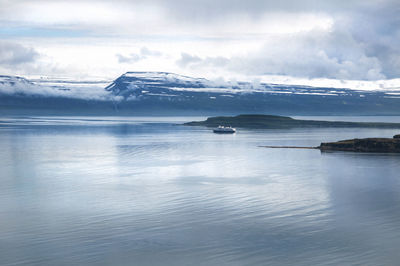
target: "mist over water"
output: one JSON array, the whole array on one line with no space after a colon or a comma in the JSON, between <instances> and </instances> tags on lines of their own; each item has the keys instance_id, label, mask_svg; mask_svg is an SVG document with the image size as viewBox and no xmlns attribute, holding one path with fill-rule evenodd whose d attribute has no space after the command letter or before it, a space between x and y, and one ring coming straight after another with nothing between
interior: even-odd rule
<instances>
[{"instance_id":1,"label":"mist over water","mask_svg":"<svg viewBox=\"0 0 400 266\"><path fill-rule=\"evenodd\" d=\"M260 145L316 146L323 142L359 137L391 137L399 132L392 129L341 129L239 130L235 135L219 135L204 127L186 127L179 124L185 121L198 120L203 118L180 118L27 117L23 118L2 118L0 123L0 256L2 265L283 265L394 265L399 261L400 229L400 154L362 154L347 152L332 152L322 153L318 150L264 149ZM375 117L372 121L399 122L399 117ZM366 118L350 118L364 122Z\"/></svg>"}]
</instances>

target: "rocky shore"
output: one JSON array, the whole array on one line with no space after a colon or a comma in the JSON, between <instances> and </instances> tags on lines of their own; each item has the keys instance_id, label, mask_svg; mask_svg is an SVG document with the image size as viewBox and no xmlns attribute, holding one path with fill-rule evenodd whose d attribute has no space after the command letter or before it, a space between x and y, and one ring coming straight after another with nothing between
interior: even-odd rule
<instances>
[{"instance_id":1,"label":"rocky shore","mask_svg":"<svg viewBox=\"0 0 400 266\"><path fill-rule=\"evenodd\" d=\"M342 151L365 152L390 153L400 153L400 135L396 135L392 138L374 138L356 139L344 140L336 142L323 143L317 148L323 151Z\"/></svg>"}]
</instances>

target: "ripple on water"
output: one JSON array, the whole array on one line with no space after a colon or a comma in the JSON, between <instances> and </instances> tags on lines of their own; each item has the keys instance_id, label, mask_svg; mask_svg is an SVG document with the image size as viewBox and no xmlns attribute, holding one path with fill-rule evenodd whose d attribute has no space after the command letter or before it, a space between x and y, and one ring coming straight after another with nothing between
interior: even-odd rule
<instances>
[{"instance_id":1,"label":"ripple on water","mask_svg":"<svg viewBox=\"0 0 400 266\"><path fill-rule=\"evenodd\" d=\"M134 262L139 265L347 265L392 265L399 260L397 247L400 243L399 156L387 155L362 155L346 153L323 154L314 150L270 150L256 147L261 144L286 144L309 145L324 140L345 138L355 134L365 135L376 134L377 130L359 129L336 131L318 129L261 131L239 131L235 136L219 136L206 129L175 126L161 121L149 123L121 118L114 121L85 118L81 121L40 119L41 128L34 124L39 122L38 121L11 121L9 126L3 124L0 133L0 217L0 256L4 265L32 264L41 265L130 265ZM388 135L395 133L389 130L380 130L379 134Z\"/></svg>"}]
</instances>

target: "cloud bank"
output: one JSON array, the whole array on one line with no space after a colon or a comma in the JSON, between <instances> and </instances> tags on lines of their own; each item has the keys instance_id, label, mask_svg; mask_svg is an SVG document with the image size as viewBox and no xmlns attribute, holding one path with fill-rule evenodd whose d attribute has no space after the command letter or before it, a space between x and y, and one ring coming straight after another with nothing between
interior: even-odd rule
<instances>
[{"instance_id":1,"label":"cloud bank","mask_svg":"<svg viewBox=\"0 0 400 266\"><path fill-rule=\"evenodd\" d=\"M323 77L327 78L345 80L376 80L397 77L396 73L391 74L384 71L385 64L378 57L370 55L365 47L354 39L350 34L337 31L333 32L316 32L287 36L282 36L266 41L259 49L245 53L244 55L228 57L201 57L185 53L182 53L176 64L183 68L199 69L222 68L249 75L288 75L296 77L319 78Z\"/></svg>"},{"instance_id":2,"label":"cloud bank","mask_svg":"<svg viewBox=\"0 0 400 266\"><path fill-rule=\"evenodd\" d=\"M107 101L114 100L122 100L108 93L104 88L109 83L99 82L70 82L63 80L40 80L30 81L24 78L9 76L0 76L0 95L38 97L50 97L65 98L87 100Z\"/></svg>"},{"instance_id":3,"label":"cloud bank","mask_svg":"<svg viewBox=\"0 0 400 266\"><path fill-rule=\"evenodd\" d=\"M0 36L10 44L0 44L0 66L18 66L21 74L31 75L33 63L40 64L34 69L47 69L39 65L54 64L60 69L71 70L93 76L114 75L128 71L141 70L169 71L198 76L223 75L230 76L279 75L309 79L324 78L343 80L371 80L394 79L400 77L400 6L397 0L372 0L368 1L350 0L305 1L285 0L279 1L257 0L216 0L142 0L130 1L126 0L106 1L83 0L55 1L0 0ZM84 44L86 53L80 53ZM45 59L38 61L39 55Z\"/></svg>"},{"instance_id":4,"label":"cloud bank","mask_svg":"<svg viewBox=\"0 0 400 266\"><path fill-rule=\"evenodd\" d=\"M0 65L3 66L12 67L17 66L22 64L33 63L39 57L39 53L35 50L33 48L27 47L24 46L17 43L14 43L7 42L3 43L0 43Z\"/></svg>"}]
</instances>

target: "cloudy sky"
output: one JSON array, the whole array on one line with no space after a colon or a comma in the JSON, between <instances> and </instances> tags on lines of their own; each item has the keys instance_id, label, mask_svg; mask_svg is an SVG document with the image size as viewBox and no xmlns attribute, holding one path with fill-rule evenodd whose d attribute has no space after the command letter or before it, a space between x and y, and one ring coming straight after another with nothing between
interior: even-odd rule
<instances>
[{"instance_id":1,"label":"cloudy sky","mask_svg":"<svg viewBox=\"0 0 400 266\"><path fill-rule=\"evenodd\" d=\"M323 1L313 0L245 0L116 0L112 1L70 0L66 1L44 0L0 0L0 74L31 76L61 76L79 78L103 77L112 79L127 71L169 71L198 77L240 79L250 79L254 77L284 77L288 79L309 80L329 79L343 82L347 80L375 81L397 79L400 75L400 5L399 0L327 0Z\"/></svg>"}]
</instances>

